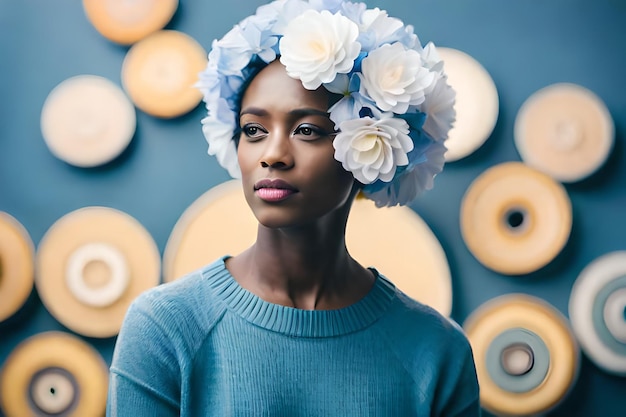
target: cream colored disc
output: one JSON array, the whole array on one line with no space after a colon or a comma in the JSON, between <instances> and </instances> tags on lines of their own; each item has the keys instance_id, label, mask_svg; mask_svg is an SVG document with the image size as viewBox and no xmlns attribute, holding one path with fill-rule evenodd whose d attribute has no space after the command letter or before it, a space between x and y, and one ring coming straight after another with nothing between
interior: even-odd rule
<instances>
[{"instance_id":1,"label":"cream colored disc","mask_svg":"<svg viewBox=\"0 0 626 417\"><path fill-rule=\"evenodd\" d=\"M176 223L167 241L163 255L163 273L165 282L173 281L183 275L209 263L221 256L228 254L234 255L240 253L254 243L258 224L245 200L240 180L231 180L214 187L206 192L197 199L185 210Z\"/></svg>"},{"instance_id":2,"label":"cream colored disc","mask_svg":"<svg viewBox=\"0 0 626 417\"><path fill-rule=\"evenodd\" d=\"M476 59L464 52L453 48L438 47L437 51L444 62L445 71L448 76L448 83L456 92L455 108L456 112L456 120L446 142L447 151L444 158L449 162L461 159L469 155L479 148L489 138L496 124L499 112L499 100L496 85L488 72Z\"/></svg>"},{"instance_id":3,"label":"cream colored disc","mask_svg":"<svg viewBox=\"0 0 626 417\"><path fill-rule=\"evenodd\" d=\"M0 371L0 407L8 417L43 416L65 416L69 417L102 416L105 411L108 382L108 370L106 364L100 355L92 346L75 336L62 332L44 332L26 339L12 351Z\"/></svg>"},{"instance_id":4,"label":"cream colored disc","mask_svg":"<svg viewBox=\"0 0 626 417\"><path fill-rule=\"evenodd\" d=\"M507 294L488 301L472 312L463 325L472 346L480 388L481 407L497 415L525 416L543 414L557 405L567 396L576 381L580 364L580 355L577 343L566 319L560 312L544 300L524 294Z\"/></svg>"},{"instance_id":5,"label":"cream colored disc","mask_svg":"<svg viewBox=\"0 0 626 417\"><path fill-rule=\"evenodd\" d=\"M207 55L202 46L192 38L181 32L169 30L156 32L132 46L125 57L122 68L122 84L137 107L151 115L163 118L173 118L189 112L199 104L202 97L201 92L194 86L198 78L198 73L206 67Z\"/></svg>"},{"instance_id":6,"label":"cream colored disc","mask_svg":"<svg viewBox=\"0 0 626 417\"><path fill-rule=\"evenodd\" d=\"M562 182L575 182L590 176L604 164L613 146L615 134L613 121L607 108L600 98L589 90L579 85L567 83L557 83L541 89L529 97L520 109L515 121L514 132L515 145L523 161L527 164Z\"/></svg>"},{"instance_id":7,"label":"cream colored disc","mask_svg":"<svg viewBox=\"0 0 626 417\"><path fill-rule=\"evenodd\" d=\"M35 284L44 305L57 320L73 331L89 337L111 337L118 333L128 306L142 292L160 283L160 255L157 246L149 233L137 220L125 213L111 208L101 207L86 207L67 214L55 222L42 238L37 251Z\"/></svg>"},{"instance_id":8,"label":"cream colored disc","mask_svg":"<svg viewBox=\"0 0 626 417\"><path fill-rule=\"evenodd\" d=\"M91 167L101 165L112 160L125 150L133 137L136 126L136 117L133 105L120 88L108 79L93 75L79 75L65 80L56 86L50 93L44 103L41 114L41 129L44 140L50 151L57 157L72 165L80 167Z\"/></svg>"},{"instance_id":9,"label":"cream colored disc","mask_svg":"<svg viewBox=\"0 0 626 417\"><path fill-rule=\"evenodd\" d=\"M604 254L593 260L581 271L572 288L569 303L569 314L573 329L586 355L600 368L609 373L626 377L626 250L620 250Z\"/></svg>"},{"instance_id":10,"label":"cream colored disc","mask_svg":"<svg viewBox=\"0 0 626 417\"><path fill-rule=\"evenodd\" d=\"M83 7L87 17L96 30L104 37L116 43L127 45L137 42L152 33L165 27L171 20L178 7L178 0L83 0Z\"/></svg>"},{"instance_id":11,"label":"cream colored disc","mask_svg":"<svg viewBox=\"0 0 626 417\"><path fill-rule=\"evenodd\" d=\"M0 212L0 322L4 321L18 311L26 301L33 289L34 277L34 245L27 231L17 219L5 212Z\"/></svg>"},{"instance_id":12,"label":"cream colored disc","mask_svg":"<svg viewBox=\"0 0 626 417\"><path fill-rule=\"evenodd\" d=\"M365 199L357 199L353 206L347 226L347 245L351 253L358 261L367 266L374 266L410 296L436 309L441 313L449 317L452 307L452 292L451 275L445 254L436 237L425 223L414 211L406 207L376 208L373 202ZM208 191L187 208L174 227L166 245L163 258L164 280L171 281L208 263L226 254L237 254L251 245L256 238L257 222L247 205L239 180L231 180Z\"/></svg>"},{"instance_id":13,"label":"cream colored disc","mask_svg":"<svg viewBox=\"0 0 626 417\"><path fill-rule=\"evenodd\" d=\"M530 273L546 265L560 253L569 238L572 225L572 209L568 194L562 185L545 174L518 162L508 162L490 167L475 179L466 192L462 200L460 221L462 236L468 248L478 261L497 272L513 275Z\"/></svg>"}]
</instances>

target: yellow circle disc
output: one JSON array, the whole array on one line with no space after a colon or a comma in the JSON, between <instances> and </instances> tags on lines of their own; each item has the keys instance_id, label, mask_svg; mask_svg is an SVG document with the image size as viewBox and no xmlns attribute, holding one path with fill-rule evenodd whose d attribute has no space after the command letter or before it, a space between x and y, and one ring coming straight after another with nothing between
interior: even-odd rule
<instances>
[{"instance_id":1,"label":"yellow circle disc","mask_svg":"<svg viewBox=\"0 0 626 417\"><path fill-rule=\"evenodd\" d=\"M0 323L18 311L26 301L33 288L34 278L34 245L26 229L13 217L7 213L0 211Z\"/></svg>"},{"instance_id":2,"label":"yellow circle disc","mask_svg":"<svg viewBox=\"0 0 626 417\"><path fill-rule=\"evenodd\" d=\"M67 214L54 223L41 240L36 255L35 285L44 305L57 320L73 331L89 337L111 337L118 333L128 306L141 292L159 284L161 267L159 250L148 231L135 219L126 213L107 207L85 207Z\"/></svg>"},{"instance_id":3,"label":"yellow circle disc","mask_svg":"<svg viewBox=\"0 0 626 417\"><path fill-rule=\"evenodd\" d=\"M178 7L178 0L83 0L83 7L88 19L97 31L103 36L113 42L124 45L128 45L136 42L150 34L165 27L171 20Z\"/></svg>"},{"instance_id":4,"label":"yellow circle disc","mask_svg":"<svg viewBox=\"0 0 626 417\"><path fill-rule=\"evenodd\" d=\"M44 102L41 113L41 131L45 142L52 154L69 164L80 167L91 167L101 165L112 160L125 150L134 136L136 125L135 108L122 89L108 79L93 75L79 75L64 80L51 91Z\"/></svg>"},{"instance_id":5,"label":"yellow circle disc","mask_svg":"<svg viewBox=\"0 0 626 417\"><path fill-rule=\"evenodd\" d=\"M14 417L60 415L71 417L102 416L105 410L108 384L108 370L106 364L99 354L92 346L75 336L61 332L44 332L24 340L10 354L0 371L0 405L7 417Z\"/></svg>"},{"instance_id":6,"label":"yellow circle disc","mask_svg":"<svg viewBox=\"0 0 626 417\"><path fill-rule=\"evenodd\" d=\"M518 162L507 162L489 168L475 179L466 192L462 200L460 221L462 236L468 248L478 260L486 266L500 273L512 275L530 273L548 264L563 248L569 238L572 224L572 211L569 197L563 186L547 175Z\"/></svg>"},{"instance_id":7,"label":"yellow circle disc","mask_svg":"<svg viewBox=\"0 0 626 417\"><path fill-rule=\"evenodd\" d=\"M482 407L497 415L513 415L520 416L542 414L557 405L569 392L576 380L580 363L580 353L577 343L565 317L551 305L538 298L523 294L507 294L488 301L472 312L463 325L472 346L480 388L480 398ZM531 361L521 362L510 354L520 345L524 345L528 348L525 355L530 355ZM519 390L515 380L528 385L525 389ZM534 368L542 368L543 372L533 375ZM512 387L507 389L507 383Z\"/></svg>"},{"instance_id":8,"label":"yellow circle disc","mask_svg":"<svg viewBox=\"0 0 626 417\"><path fill-rule=\"evenodd\" d=\"M374 266L383 274L391 279L398 288L417 300L431 306L444 315L450 315L452 307L452 287L449 267L444 251L436 237L427 225L414 211L406 207L376 208L373 202L365 199L357 199L353 205L348 222L346 234L347 246L352 256L363 265ZM240 253L254 243L258 224L246 203L240 181L231 180L208 191L189 206L181 216L171 232L163 255L164 281L171 281L206 264L223 255Z\"/></svg>"},{"instance_id":9,"label":"yellow circle disc","mask_svg":"<svg viewBox=\"0 0 626 417\"><path fill-rule=\"evenodd\" d=\"M169 30L156 32L132 46L124 59L122 67L122 82L125 89L138 108L151 115L162 118L173 118L189 112L200 103L202 96L201 92L194 86L198 79L198 73L206 67L207 61L207 54L201 45L189 36L181 32Z\"/></svg>"},{"instance_id":10,"label":"yellow circle disc","mask_svg":"<svg viewBox=\"0 0 626 417\"><path fill-rule=\"evenodd\" d=\"M445 155L446 161L456 161L469 155L478 149L490 136L496 124L499 112L499 100L496 85L487 70L475 59L465 52L452 48L438 47L437 51L443 61L449 84L456 91L456 99L455 103L456 119L453 127L450 131L446 143L447 151Z\"/></svg>"},{"instance_id":11,"label":"yellow circle disc","mask_svg":"<svg viewBox=\"0 0 626 417\"><path fill-rule=\"evenodd\" d=\"M515 121L514 133L515 145L523 161L527 164L562 182L573 182L584 179L592 174L604 164L613 146L614 138L614 124L608 109L599 97L589 90L581 86L567 83L557 83L541 89L529 97L520 109Z\"/></svg>"}]
</instances>

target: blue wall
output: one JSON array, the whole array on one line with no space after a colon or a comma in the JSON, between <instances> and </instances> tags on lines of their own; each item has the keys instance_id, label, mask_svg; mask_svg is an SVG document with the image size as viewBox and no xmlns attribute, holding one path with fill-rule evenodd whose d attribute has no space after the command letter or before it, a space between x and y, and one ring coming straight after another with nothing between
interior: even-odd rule
<instances>
[{"instance_id":1,"label":"blue wall","mask_svg":"<svg viewBox=\"0 0 626 417\"><path fill-rule=\"evenodd\" d=\"M436 44L464 50L482 63L494 79L500 96L500 114L495 130L484 146L467 158L449 164L437 179L435 189L413 205L439 238L448 256L453 276L454 298L453 317L461 322L480 304L503 293L522 292L542 297L566 315L570 288L581 269L596 257L610 251L626 249L626 145L624 135L626 127L626 0L398 0L394 1L372 0L368 4L380 7L414 25L423 44L432 39ZM160 120L137 111L137 132L130 147L114 162L96 169L80 169L68 165L53 157L45 146L39 128L40 111L48 92L62 80L77 74L98 74L120 84L120 68L127 48L111 43L99 35L85 18L80 0L0 0L0 210L10 213L26 227L36 245L53 222L70 211L88 205L107 205L127 212L146 226L162 251L175 222L186 207L207 189L228 179L227 175L207 153L199 123L204 111L201 107L175 120ZM506 277L485 268L472 257L461 239L458 216L461 199L470 182L486 168L500 162L520 160L513 143L513 126L516 112L527 97L540 88L556 82L573 82L591 89L607 104L616 124L616 144L607 163L599 172L584 181L566 186L573 205L574 222L571 237L563 252L548 266L525 277ZM603 373L583 356L581 373L573 392L550 416L624 416L626 379ZM253 11L262 0L230 0L226 2L183 0L169 27L190 34L208 49L213 38L221 36L236 22ZM34 293L24 309L9 324L0 325L0 364L20 341L29 335L48 330L66 330L47 312ZM114 339L86 339L98 348L107 362L111 360Z\"/></svg>"}]
</instances>

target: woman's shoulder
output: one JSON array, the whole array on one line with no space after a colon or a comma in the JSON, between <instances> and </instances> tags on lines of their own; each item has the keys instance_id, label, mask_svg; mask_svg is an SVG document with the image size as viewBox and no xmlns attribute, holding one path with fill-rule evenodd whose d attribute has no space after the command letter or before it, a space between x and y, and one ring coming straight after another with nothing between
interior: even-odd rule
<instances>
[{"instance_id":1,"label":"woman's shoulder","mask_svg":"<svg viewBox=\"0 0 626 417\"><path fill-rule=\"evenodd\" d=\"M213 292L211 288L211 282L219 268L219 264L223 265L223 260L219 259L211 263L186 274L177 279L146 290L132 302L127 315L138 314L148 316L151 320L161 324L193 322L203 327L218 319L224 309L221 303L215 302Z\"/></svg>"},{"instance_id":2,"label":"woman's shoulder","mask_svg":"<svg viewBox=\"0 0 626 417\"><path fill-rule=\"evenodd\" d=\"M386 314L382 319L382 327L389 336L402 341L406 341L408 346L436 346L440 348L444 346L448 349L470 351L468 340L461 326L453 319L443 314L432 307L414 299L397 288L395 298Z\"/></svg>"}]
</instances>

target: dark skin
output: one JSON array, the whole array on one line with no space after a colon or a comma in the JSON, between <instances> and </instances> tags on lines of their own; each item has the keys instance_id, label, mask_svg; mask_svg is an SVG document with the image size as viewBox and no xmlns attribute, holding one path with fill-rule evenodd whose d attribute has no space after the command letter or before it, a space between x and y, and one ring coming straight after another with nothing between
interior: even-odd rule
<instances>
[{"instance_id":1,"label":"dark skin","mask_svg":"<svg viewBox=\"0 0 626 417\"><path fill-rule=\"evenodd\" d=\"M238 147L238 158L241 169L245 198L259 222L256 242L244 252L226 261L226 266L237 282L244 288L271 303L308 310L338 309L354 304L368 293L374 282L375 276L350 256L345 243L346 224L353 199L359 189L351 173L345 171L333 156L334 123L328 118L327 110L333 97L322 87L314 91L305 90L300 81L288 77L283 66L277 59L261 71L251 82L243 96L240 117L241 134ZM272 181L279 196L265 194L257 189L263 181Z\"/></svg>"}]
</instances>

